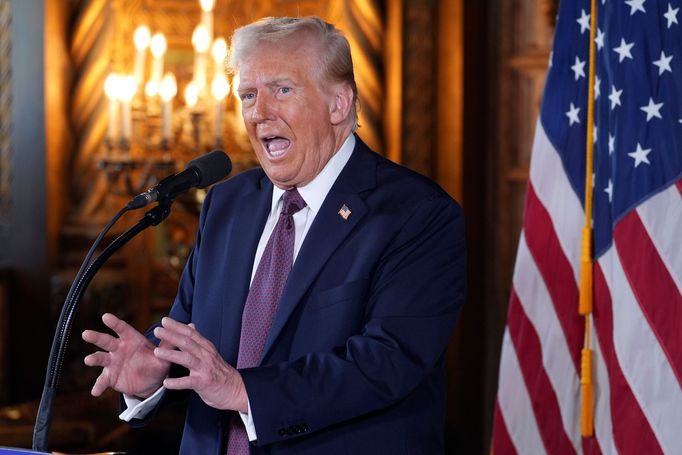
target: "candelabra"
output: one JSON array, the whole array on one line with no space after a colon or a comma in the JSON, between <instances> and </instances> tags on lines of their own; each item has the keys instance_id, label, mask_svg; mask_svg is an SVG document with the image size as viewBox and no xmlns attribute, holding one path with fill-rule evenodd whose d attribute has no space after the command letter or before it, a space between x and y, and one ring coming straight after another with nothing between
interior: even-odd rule
<instances>
[{"instance_id":1,"label":"candelabra","mask_svg":"<svg viewBox=\"0 0 682 455\"><path fill-rule=\"evenodd\" d=\"M213 11L215 0L200 0L201 20L192 33L193 67L191 80L178 80L173 72L164 70L167 45L165 36L160 31L153 34L147 25L139 25L133 33L134 55L132 73L110 73L103 87L109 104L109 122L99 166L106 174L111 192L123 195L137 194L163 176L175 171L186 161L201 153L224 145L223 135L226 124L234 131L240 127L234 124L234 108L237 101L230 97L230 84L224 69L227 47L225 39L213 36ZM184 85L184 106L177 101L178 85ZM150 53L151 63L146 65Z\"/></svg>"}]
</instances>

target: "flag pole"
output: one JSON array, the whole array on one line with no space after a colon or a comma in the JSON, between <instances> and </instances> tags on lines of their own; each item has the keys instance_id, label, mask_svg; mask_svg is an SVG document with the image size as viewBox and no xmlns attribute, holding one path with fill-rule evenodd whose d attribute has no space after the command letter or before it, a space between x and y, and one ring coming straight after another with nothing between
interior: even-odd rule
<instances>
[{"instance_id":1,"label":"flag pole","mask_svg":"<svg viewBox=\"0 0 682 455\"><path fill-rule=\"evenodd\" d=\"M581 393L581 433L583 437L593 437L593 394L592 371L592 354L590 346L590 320L593 304L592 220L592 204L593 190L592 185L594 146L594 116L595 46L595 33L597 26L597 11L596 0L591 0L589 62L587 113L585 185L585 224L582 231L580 282L579 299L579 314L585 318L585 333L584 344L581 354L581 371L580 375Z\"/></svg>"}]
</instances>

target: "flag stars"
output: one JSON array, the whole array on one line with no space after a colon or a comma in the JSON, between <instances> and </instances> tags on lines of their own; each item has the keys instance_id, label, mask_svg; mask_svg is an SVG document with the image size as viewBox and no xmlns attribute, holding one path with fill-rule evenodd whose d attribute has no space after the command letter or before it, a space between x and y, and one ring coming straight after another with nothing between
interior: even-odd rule
<instances>
[{"instance_id":1,"label":"flag stars","mask_svg":"<svg viewBox=\"0 0 682 455\"><path fill-rule=\"evenodd\" d=\"M599 77L595 75L594 88L594 97L596 101L599 98L600 94L600 85L601 81Z\"/></svg>"},{"instance_id":2,"label":"flag stars","mask_svg":"<svg viewBox=\"0 0 682 455\"><path fill-rule=\"evenodd\" d=\"M573 70L576 82L581 77L585 77L584 66L585 68L586 61L581 61L578 56L576 56L574 65L570 67Z\"/></svg>"},{"instance_id":3,"label":"flag stars","mask_svg":"<svg viewBox=\"0 0 682 455\"><path fill-rule=\"evenodd\" d=\"M625 43L627 42L622 38L619 46L613 49L617 53L619 54L619 63L622 62L626 58L633 59L631 52L631 50L635 43L634 42L630 43Z\"/></svg>"},{"instance_id":4,"label":"flag stars","mask_svg":"<svg viewBox=\"0 0 682 455\"><path fill-rule=\"evenodd\" d=\"M571 101L570 106L570 110L565 113L569 120L569 126L571 126L575 123L580 123L580 120L578 116L580 109L579 107L574 106L574 105Z\"/></svg>"},{"instance_id":5,"label":"flag stars","mask_svg":"<svg viewBox=\"0 0 682 455\"><path fill-rule=\"evenodd\" d=\"M674 24L678 24L677 15L679 11L679 8L677 8L673 9L670 3L668 3L668 8L667 12L663 15L667 21L667 27L668 29L672 26L673 22Z\"/></svg>"},{"instance_id":6,"label":"flag stars","mask_svg":"<svg viewBox=\"0 0 682 455\"><path fill-rule=\"evenodd\" d=\"M620 98L623 92L623 90L617 90L614 84L611 87L611 92L608 97L611 102L611 110L613 110L616 106L620 106L621 102Z\"/></svg>"},{"instance_id":7,"label":"flag stars","mask_svg":"<svg viewBox=\"0 0 682 455\"><path fill-rule=\"evenodd\" d=\"M590 30L590 14L587 14L585 10L581 8L581 17L575 21L580 25L580 31L582 35L585 31Z\"/></svg>"},{"instance_id":8,"label":"flag stars","mask_svg":"<svg viewBox=\"0 0 682 455\"><path fill-rule=\"evenodd\" d=\"M642 11L640 12L646 13L646 12L643 5L644 4L646 0L626 0L626 2L625 3L629 5L631 9L630 12L630 16L634 15L637 11Z\"/></svg>"},{"instance_id":9,"label":"flag stars","mask_svg":"<svg viewBox=\"0 0 682 455\"><path fill-rule=\"evenodd\" d=\"M596 33L595 42L597 46L597 50L601 50L604 46L604 42L605 34L598 28Z\"/></svg>"},{"instance_id":10,"label":"flag stars","mask_svg":"<svg viewBox=\"0 0 682 455\"><path fill-rule=\"evenodd\" d=\"M655 103L653 99L654 98L650 98L648 105L639 108L647 114L647 122L651 120L654 117L658 117L656 118L662 119L662 115L660 114L660 110L664 103Z\"/></svg>"},{"instance_id":11,"label":"flag stars","mask_svg":"<svg viewBox=\"0 0 682 455\"><path fill-rule=\"evenodd\" d=\"M657 66L659 69L658 74L661 75L666 71L672 72L671 68L670 63L673 58L673 55L667 56L665 55L664 51L661 51L661 55L659 60L653 61L653 65Z\"/></svg>"},{"instance_id":12,"label":"flag stars","mask_svg":"<svg viewBox=\"0 0 682 455\"><path fill-rule=\"evenodd\" d=\"M613 202L612 201L613 189L613 184L611 179L609 179L607 187L604 190L605 193L607 193L609 199L609 203Z\"/></svg>"},{"instance_id":13,"label":"flag stars","mask_svg":"<svg viewBox=\"0 0 682 455\"><path fill-rule=\"evenodd\" d=\"M615 136L614 136L610 134L609 133L608 146L609 155L613 154L613 153L615 150Z\"/></svg>"},{"instance_id":14,"label":"flag stars","mask_svg":"<svg viewBox=\"0 0 682 455\"><path fill-rule=\"evenodd\" d=\"M597 125L594 125L593 128L593 142L596 143L597 141L598 133L598 129Z\"/></svg>"},{"instance_id":15,"label":"flag stars","mask_svg":"<svg viewBox=\"0 0 682 455\"><path fill-rule=\"evenodd\" d=\"M635 169L642 163L650 164L649 159L648 161L648 156L651 152L651 148L647 149L643 149L639 143L637 143L637 147L635 152L630 153L627 155L631 157L635 160L634 165Z\"/></svg>"}]
</instances>

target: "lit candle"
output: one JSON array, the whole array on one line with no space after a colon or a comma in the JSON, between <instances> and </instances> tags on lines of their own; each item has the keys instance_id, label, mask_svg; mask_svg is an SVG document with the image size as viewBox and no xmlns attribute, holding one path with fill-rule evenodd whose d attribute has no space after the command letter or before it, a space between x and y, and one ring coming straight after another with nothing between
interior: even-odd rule
<instances>
[{"instance_id":1,"label":"lit candle","mask_svg":"<svg viewBox=\"0 0 682 455\"><path fill-rule=\"evenodd\" d=\"M160 84L164 69L164 58L167 47L165 36L161 33L156 33L152 36L150 44L153 57L150 80L154 81L155 83Z\"/></svg>"},{"instance_id":2,"label":"lit candle","mask_svg":"<svg viewBox=\"0 0 682 455\"><path fill-rule=\"evenodd\" d=\"M175 76L171 73L165 73L158 91L162 101L162 139L166 141L170 140L171 134L171 123L172 105L173 99L177 93L177 85Z\"/></svg>"},{"instance_id":3,"label":"lit candle","mask_svg":"<svg viewBox=\"0 0 682 455\"><path fill-rule=\"evenodd\" d=\"M196 86L193 81L187 84L184 93L185 103L187 107L193 110L196 105L198 101L198 91Z\"/></svg>"},{"instance_id":4,"label":"lit candle","mask_svg":"<svg viewBox=\"0 0 682 455\"><path fill-rule=\"evenodd\" d=\"M186 87L184 93L185 101L186 105L189 110L189 117L191 121L191 132L194 142L196 148L198 148L201 140L201 134L199 126L200 117L200 113L195 111L195 108L197 104L199 95L198 90L194 82L190 82Z\"/></svg>"},{"instance_id":5,"label":"lit candle","mask_svg":"<svg viewBox=\"0 0 682 455\"><path fill-rule=\"evenodd\" d=\"M146 83L145 88L145 94L148 99L151 99L155 97L159 94L159 84L151 80Z\"/></svg>"},{"instance_id":6,"label":"lit candle","mask_svg":"<svg viewBox=\"0 0 682 455\"><path fill-rule=\"evenodd\" d=\"M215 74L223 73L224 71L225 60L227 56L227 45L226 40L222 38L217 38L213 43L211 48L211 52L214 62L214 66Z\"/></svg>"},{"instance_id":7,"label":"lit candle","mask_svg":"<svg viewBox=\"0 0 682 455\"><path fill-rule=\"evenodd\" d=\"M120 76L119 83L118 97L121 104L121 129L122 139L128 141L130 140L132 132L132 121L131 102L136 92L137 86L134 75L129 75L127 76Z\"/></svg>"},{"instance_id":8,"label":"lit candle","mask_svg":"<svg viewBox=\"0 0 682 455\"><path fill-rule=\"evenodd\" d=\"M109 114L109 119L107 133L107 139L112 143L116 139L117 129L118 105L118 101L117 97L119 88L119 76L115 73L110 73L105 80L104 88L105 94L108 100Z\"/></svg>"},{"instance_id":9,"label":"lit candle","mask_svg":"<svg viewBox=\"0 0 682 455\"><path fill-rule=\"evenodd\" d=\"M210 46L210 40L206 28L201 24L194 29L192 36L192 43L195 51L194 56L194 77L193 81L200 95L204 94L206 85L206 67L205 56Z\"/></svg>"},{"instance_id":10,"label":"lit candle","mask_svg":"<svg viewBox=\"0 0 682 455\"><path fill-rule=\"evenodd\" d=\"M149 46L151 37L149 27L142 25L135 30L133 38L135 47L134 66L134 73L138 86L141 86L144 82L145 62L147 49Z\"/></svg>"},{"instance_id":11,"label":"lit candle","mask_svg":"<svg viewBox=\"0 0 682 455\"><path fill-rule=\"evenodd\" d=\"M230 90L229 84L225 75L221 73L217 73L212 81L211 90L214 101L214 123L213 125L214 141L217 146L222 143L222 119L224 107L224 100Z\"/></svg>"},{"instance_id":12,"label":"lit candle","mask_svg":"<svg viewBox=\"0 0 682 455\"><path fill-rule=\"evenodd\" d=\"M200 0L200 4L202 11L201 19L201 23L205 28L208 34L209 43L213 40L213 9L215 4L215 0Z\"/></svg>"}]
</instances>

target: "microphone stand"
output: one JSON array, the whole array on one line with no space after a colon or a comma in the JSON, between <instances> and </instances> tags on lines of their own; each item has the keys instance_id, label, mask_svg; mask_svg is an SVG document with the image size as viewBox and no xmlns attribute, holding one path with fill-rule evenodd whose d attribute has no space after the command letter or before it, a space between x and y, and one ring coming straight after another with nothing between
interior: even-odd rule
<instances>
[{"instance_id":1,"label":"microphone stand","mask_svg":"<svg viewBox=\"0 0 682 455\"><path fill-rule=\"evenodd\" d=\"M48 362L48 369L36 420L33 437L33 450L46 452L47 448L53 408L53 403L70 333L74 320L74 314L84 292L94 276L110 256L136 235L151 226L156 226L168 217L174 198L163 198L158 201L158 205L147 212L141 220L109 244L97 258L85 270L83 274L79 273L73 283L61 311Z\"/></svg>"}]
</instances>

